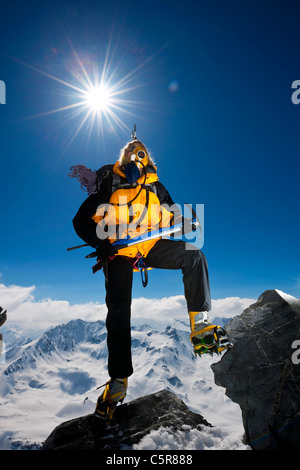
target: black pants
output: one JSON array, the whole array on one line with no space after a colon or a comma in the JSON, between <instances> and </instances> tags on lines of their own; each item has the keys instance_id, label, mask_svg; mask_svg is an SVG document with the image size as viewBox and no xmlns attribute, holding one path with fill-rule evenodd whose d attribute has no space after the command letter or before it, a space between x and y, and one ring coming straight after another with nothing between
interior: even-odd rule
<instances>
[{"instance_id":1,"label":"black pants","mask_svg":"<svg viewBox=\"0 0 300 470\"><path fill-rule=\"evenodd\" d=\"M104 270L106 290L106 301L108 312L106 321L107 331L108 359L108 372L111 377L129 377L133 372L131 353L131 331L130 326L133 272L132 265L127 259L120 256L116 257L106 265ZM188 311L210 311L211 305L209 282L206 258L199 249L187 249L189 245L182 241L175 241L163 239L157 242L146 257L145 262L148 267L167 269L182 269L184 290Z\"/></svg>"}]
</instances>

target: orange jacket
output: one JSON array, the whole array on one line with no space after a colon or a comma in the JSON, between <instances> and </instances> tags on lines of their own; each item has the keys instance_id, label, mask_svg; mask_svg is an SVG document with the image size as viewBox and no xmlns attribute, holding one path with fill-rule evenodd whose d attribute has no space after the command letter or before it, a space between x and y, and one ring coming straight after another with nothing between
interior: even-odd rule
<instances>
[{"instance_id":1,"label":"orange jacket","mask_svg":"<svg viewBox=\"0 0 300 470\"><path fill-rule=\"evenodd\" d=\"M113 243L117 239L130 237L131 238L138 236L159 228L169 226L172 219L172 215L167 209L163 207L157 195L153 189L152 183L158 182L158 177L156 172L156 168L150 172L147 170L146 175L142 173L135 186L122 185L114 191L112 193L109 200L109 205L105 205L100 206L92 218L103 230L105 225L111 229L107 238ZM139 253L145 257L159 239L145 241L133 246L122 248L118 250L118 255L134 257ZM113 167L113 173L125 179L126 177L117 161Z\"/></svg>"}]
</instances>

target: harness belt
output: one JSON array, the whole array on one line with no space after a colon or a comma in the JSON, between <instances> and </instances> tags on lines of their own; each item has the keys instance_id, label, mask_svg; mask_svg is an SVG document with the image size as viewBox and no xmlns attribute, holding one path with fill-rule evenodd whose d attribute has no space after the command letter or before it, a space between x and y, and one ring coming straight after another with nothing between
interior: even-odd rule
<instances>
[{"instance_id":1,"label":"harness belt","mask_svg":"<svg viewBox=\"0 0 300 470\"><path fill-rule=\"evenodd\" d=\"M143 257L139 252L135 258L131 258L124 256L122 256L123 258L128 260L132 266L133 270L140 271L141 275L141 278L143 287L146 287L148 283L148 270ZM102 269L103 265L101 260L97 260L99 261L92 267L93 274ZM112 261L116 256L115 254L114 256L110 256L107 261L108 262Z\"/></svg>"}]
</instances>

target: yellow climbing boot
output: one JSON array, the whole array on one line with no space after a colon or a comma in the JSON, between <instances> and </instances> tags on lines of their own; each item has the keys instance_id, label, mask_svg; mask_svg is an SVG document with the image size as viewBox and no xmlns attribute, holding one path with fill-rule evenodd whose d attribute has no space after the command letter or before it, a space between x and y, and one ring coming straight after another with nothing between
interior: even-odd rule
<instances>
[{"instance_id":1,"label":"yellow climbing boot","mask_svg":"<svg viewBox=\"0 0 300 470\"><path fill-rule=\"evenodd\" d=\"M94 414L98 417L107 419L111 420L113 416L115 410L118 403L122 403L125 398L127 391L128 378L118 378L109 380L105 385L104 383L105 388L102 394L99 396Z\"/></svg>"},{"instance_id":2,"label":"yellow climbing boot","mask_svg":"<svg viewBox=\"0 0 300 470\"><path fill-rule=\"evenodd\" d=\"M220 354L223 350L228 349L233 345L228 339L226 331L220 326L211 324L209 320L207 312L189 312L191 330L190 339L193 345L194 350L195 354L200 356L208 353L213 355L213 353Z\"/></svg>"}]
</instances>

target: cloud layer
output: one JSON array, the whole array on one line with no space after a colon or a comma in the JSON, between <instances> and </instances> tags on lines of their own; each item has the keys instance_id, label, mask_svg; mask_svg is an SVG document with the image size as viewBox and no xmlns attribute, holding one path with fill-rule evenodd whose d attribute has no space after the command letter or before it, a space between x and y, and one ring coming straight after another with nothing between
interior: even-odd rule
<instances>
[{"instance_id":1,"label":"cloud layer","mask_svg":"<svg viewBox=\"0 0 300 470\"><path fill-rule=\"evenodd\" d=\"M105 320L107 310L105 305L91 302L83 304L71 304L67 301L63 300L53 300L48 298L41 301L36 301L34 296L35 286L25 287L13 285L7 286L4 284L0 284L0 305L8 311L8 319L5 326L19 329L40 331L53 326L79 318L88 321ZM185 299L181 294L180 296L167 297L159 299L152 299L142 298L134 299L132 305L132 317L133 321L142 322L172 323L173 320L185 320L188 318ZM223 299L213 300L210 315L211 320L216 316L229 318L241 313L248 306L256 300L236 297L229 297Z\"/></svg>"}]
</instances>

